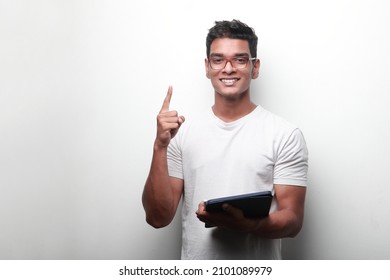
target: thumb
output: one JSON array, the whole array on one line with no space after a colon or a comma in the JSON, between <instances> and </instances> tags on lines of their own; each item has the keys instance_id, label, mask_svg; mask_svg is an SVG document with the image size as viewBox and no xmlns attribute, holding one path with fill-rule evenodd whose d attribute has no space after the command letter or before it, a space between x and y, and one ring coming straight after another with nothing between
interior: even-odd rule
<instances>
[{"instance_id":1,"label":"thumb","mask_svg":"<svg viewBox=\"0 0 390 280\"><path fill-rule=\"evenodd\" d=\"M179 125L181 125L183 122L184 124L185 118L184 116L179 116L178 123L179 121Z\"/></svg>"}]
</instances>

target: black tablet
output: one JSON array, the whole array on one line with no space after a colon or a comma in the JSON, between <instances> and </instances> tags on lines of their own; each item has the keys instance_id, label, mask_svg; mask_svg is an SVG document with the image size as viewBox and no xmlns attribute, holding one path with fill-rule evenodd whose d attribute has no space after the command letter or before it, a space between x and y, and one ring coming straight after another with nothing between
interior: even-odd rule
<instances>
[{"instance_id":1,"label":"black tablet","mask_svg":"<svg viewBox=\"0 0 390 280\"><path fill-rule=\"evenodd\" d=\"M240 208L243 212L245 217L252 218L260 218L268 216L273 196L270 191L264 191L262 192L258 192L239 195L218 198L212 199L205 201L206 211L210 212L214 212L223 211L222 206L225 202L235 207Z\"/></svg>"}]
</instances>

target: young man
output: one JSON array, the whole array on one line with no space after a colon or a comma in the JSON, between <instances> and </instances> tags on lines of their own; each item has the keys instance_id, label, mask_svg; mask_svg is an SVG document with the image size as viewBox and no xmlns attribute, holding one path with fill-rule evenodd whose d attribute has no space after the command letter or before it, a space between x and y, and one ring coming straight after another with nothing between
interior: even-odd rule
<instances>
[{"instance_id":1,"label":"young man","mask_svg":"<svg viewBox=\"0 0 390 280\"><path fill-rule=\"evenodd\" d=\"M171 111L169 107L172 91L170 86L157 119L157 132L150 172L144 188L143 201L147 222L157 228L167 226L172 221L182 196L182 259L281 259L281 238L296 236L302 228L307 177L308 155L304 139L299 129L252 102L250 94L250 82L259 76L260 61L257 57L257 37L252 28L237 20L217 22L209 31L206 42L207 48L207 57L205 61L206 75L210 79L214 89L215 103L208 114L187 121L175 111ZM204 199L270 190L274 196L269 216L262 219L251 219L244 217L242 211L230 205L224 205L224 213L210 213L205 210ZM205 223L215 225L213 228L205 228Z\"/></svg>"}]
</instances>

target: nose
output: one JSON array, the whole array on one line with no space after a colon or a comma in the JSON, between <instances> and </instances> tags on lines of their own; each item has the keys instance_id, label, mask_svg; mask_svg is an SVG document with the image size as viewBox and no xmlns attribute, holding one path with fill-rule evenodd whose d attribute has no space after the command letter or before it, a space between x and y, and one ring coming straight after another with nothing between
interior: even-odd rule
<instances>
[{"instance_id":1,"label":"nose","mask_svg":"<svg viewBox=\"0 0 390 280\"><path fill-rule=\"evenodd\" d=\"M229 59L226 63L225 68L223 70L224 72L229 73L233 72L234 70L234 68L231 61Z\"/></svg>"}]
</instances>

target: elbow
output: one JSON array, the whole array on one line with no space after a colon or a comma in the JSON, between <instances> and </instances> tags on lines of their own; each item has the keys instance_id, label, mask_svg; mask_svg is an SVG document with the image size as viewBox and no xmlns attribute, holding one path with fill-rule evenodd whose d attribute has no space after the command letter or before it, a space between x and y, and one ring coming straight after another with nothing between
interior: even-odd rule
<instances>
[{"instance_id":1,"label":"elbow","mask_svg":"<svg viewBox=\"0 0 390 280\"><path fill-rule=\"evenodd\" d=\"M286 237L293 238L294 238L299 234L300 230L301 229L297 229L295 230L290 232L290 234Z\"/></svg>"},{"instance_id":2,"label":"elbow","mask_svg":"<svg viewBox=\"0 0 390 280\"><path fill-rule=\"evenodd\" d=\"M175 211L171 208L167 207L166 205L162 205L155 203L149 203L148 204L146 200L143 200L143 204L145 212L145 219L148 224L156 229L165 227L169 225L172 221L174 217L175 213Z\"/></svg>"},{"instance_id":3,"label":"elbow","mask_svg":"<svg viewBox=\"0 0 390 280\"><path fill-rule=\"evenodd\" d=\"M148 224L156 229L162 228L168 225L170 223L166 223L153 219L148 219L147 217L146 221Z\"/></svg>"},{"instance_id":4,"label":"elbow","mask_svg":"<svg viewBox=\"0 0 390 280\"><path fill-rule=\"evenodd\" d=\"M145 219L148 224L153 227L157 229L162 228L170 224L170 223L172 219L168 217L170 216L162 213L166 212L160 209L157 209L153 207L148 207L148 203L147 205L143 199L143 204L145 212Z\"/></svg>"},{"instance_id":5,"label":"elbow","mask_svg":"<svg viewBox=\"0 0 390 280\"><path fill-rule=\"evenodd\" d=\"M290 230L288 235L285 237L293 238L297 236L300 232L302 228L303 225L302 221L297 221L294 225Z\"/></svg>"},{"instance_id":6,"label":"elbow","mask_svg":"<svg viewBox=\"0 0 390 280\"><path fill-rule=\"evenodd\" d=\"M146 222L151 226L157 229L165 227L169 225L171 221L171 219L167 219L162 217L150 215L146 215Z\"/></svg>"}]
</instances>

